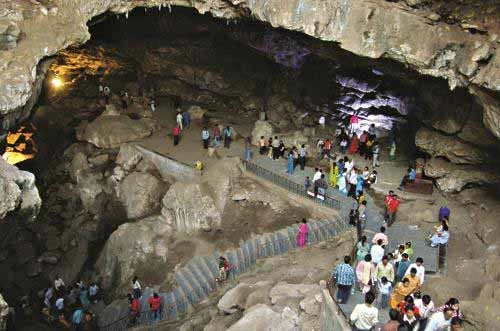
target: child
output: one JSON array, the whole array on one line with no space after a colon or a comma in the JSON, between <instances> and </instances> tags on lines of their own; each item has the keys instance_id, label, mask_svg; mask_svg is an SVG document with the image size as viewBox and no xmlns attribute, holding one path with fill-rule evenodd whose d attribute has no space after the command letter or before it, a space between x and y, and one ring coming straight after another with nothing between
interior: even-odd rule
<instances>
[{"instance_id":1,"label":"child","mask_svg":"<svg viewBox=\"0 0 500 331\"><path fill-rule=\"evenodd\" d=\"M380 296L380 309L384 309L388 307L388 300L390 296L392 290L392 286L391 282L389 282L385 276L381 278L381 282L378 283L379 290Z\"/></svg>"},{"instance_id":2,"label":"child","mask_svg":"<svg viewBox=\"0 0 500 331\"><path fill-rule=\"evenodd\" d=\"M405 245L405 247L404 254L405 252L408 256L410 260L411 260L414 253L411 242L407 242Z\"/></svg>"},{"instance_id":3,"label":"child","mask_svg":"<svg viewBox=\"0 0 500 331\"><path fill-rule=\"evenodd\" d=\"M306 193L311 185L311 181L309 176L308 175L305 179L304 185L305 189Z\"/></svg>"}]
</instances>

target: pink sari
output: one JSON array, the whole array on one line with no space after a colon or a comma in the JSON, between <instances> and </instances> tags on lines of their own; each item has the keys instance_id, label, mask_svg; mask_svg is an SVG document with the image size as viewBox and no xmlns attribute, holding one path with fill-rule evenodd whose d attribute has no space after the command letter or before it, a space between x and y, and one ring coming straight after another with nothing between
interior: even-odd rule
<instances>
[{"instance_id":1,"label":"pink sari","mask_svg":"<svg viewBox=\"0 0 500 331\"><path fill-rule=\"evenodd\" d=\"M307 233L308 229L307 228L307 224L305 223L301 223L299 226L299 231L297 235L297 246L300 247L304 247L306 243Z\"/></svg>"}]
</instances>

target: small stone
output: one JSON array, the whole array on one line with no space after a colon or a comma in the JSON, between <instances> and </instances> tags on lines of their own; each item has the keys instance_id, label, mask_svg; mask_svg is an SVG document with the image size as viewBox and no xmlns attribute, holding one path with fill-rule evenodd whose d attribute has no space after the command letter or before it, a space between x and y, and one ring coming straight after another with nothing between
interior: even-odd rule
<instances>
[{"instance_id":1,"label":"small stone","mask_svg":"<svg viewBox=\"0 0 500 331\"><path fill-rule=\"evenodd\" d=\"M439 20L442 17L438 14L436 13L432 13L427 17L431 20L435 22Z\"/></svg>"},{"instance_id":2,"label":"small stone","mask_svg":"<svg viewBox=\"0 0 500 331\"><path fill-rule=\"evenodd\" d=\"M88 158L89 163L94 166L101 166L106 164L109 160L109 155L107 154L101 154L96 156Z\"/></svg>"}]
</instances>

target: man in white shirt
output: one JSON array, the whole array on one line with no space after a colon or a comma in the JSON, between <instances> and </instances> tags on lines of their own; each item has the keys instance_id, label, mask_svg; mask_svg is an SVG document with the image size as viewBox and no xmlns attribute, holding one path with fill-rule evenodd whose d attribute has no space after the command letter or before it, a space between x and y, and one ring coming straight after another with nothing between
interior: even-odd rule
<instances>
[{"instance_id":1,"label":"man in white shirt","mask_svg":"<svg viewBox=\"0 0 500 331\"><path fill-rule=\"evenodd\" d=\"M61 277L58 275L56 275L54 282L54 287L56 291L58 291L62 290L65 286L65 284Z\"/></svg>"},{"instance_id":2,"label":"man in white shirt","mask_svg":"<svg viewBox=\"0 0 500 331\"><path fill-rule=\"evenodd\" d=\"M384 249L382 246L382 239L379 239L376 245L373 245L370 251L370 255L372 256L372 262L373 262L375 266L381 261L384 255Z\"/></svg>"},{"instance_id":3,"label":"man in white shirt","mask_svg":"<svg viewBox=\"0 0 500 331\"><path fill-rule=\"evenodd\" d=\"M176 118L176 122L179 126L181 130L183 129L182 116L181 111L180 113L180 109L178 109L177 112Z\"/></svg>"},{"instance_id":4,"label":"man in white shirt","mask_svg":"<svg viewBox=\"0 0 500 331\"><path fill-rule=\"evenodd\" d=\"M435 313L430 317L425 329L425 331L442 331L447 330L451 323L453 312L452 308L448 307L445 307L443 311L444 312L437 312Z\"/></svg>"},{"instance_id":5,"label":"man in white shirt","mask_svg":"<svg viewBox=\"0 0 500 331\"><path fill-rule=\"evenodd\" d=\"M354 161L352 160L347 159L347 161L345 161L344 166L348 174L353 168L354 166Z\"/></svg>"},{"instance_id":6,"label":"man in white shirt","mask_svg":"<svg viewBox=\"0 0 500 331\"><path fill-rule=\"evenodd\" d=\"M320 116L319 120L319 124L324 128L325 127L325 123L326 121L325 116L321 115L323 116Z\"/></svg>"},{"instance_id":7,"label":"man in white shirt","mask_svg":"<svg viewBox=\"0 0 500 331\"><path fill-rule=\"evenodd\" d=\"M315 168L315 173L313 177L313 183L319 179L321 178L322 173L319 168Z\"/></svg>"},{"instance_id":8,"label":"man in white shirt","mask_svg":"<svg viewBox=\"0 0 500 331\"><path fill-rule=\"evenodd\" d=\"M363 331L367 331L372 329L378 322L378 309L372 306L375 299L375 295L371 292L367 292L365 296L365 304L357 304L351 314L350 317L351 323L352 321L356 330Z\"/></svg>"},{"instance_id":9,"label":"man in white shirt","mask_svg":"<svg viewBox=\"0 0 500 331\"><path fill-rule=\"evenodd\" d=\"M415 299L414 303L415 305L418 309L421 320L426 319L428 318L430 314L434 309L435 308L434 304L429 295L423 295L421 299Z\"/></svg>"},{"instance_id":10,"label":"man in white shirt","mask_svg":"<svg viewBox=\"0 0 500 331\"><path fill-rule=\"evenodd\" d=\"M412 268L415 268L417 271L417 275L420 279L420 285L424 284L425 268L423 265L423 259L420 257L418 257L415 263L410 264L405 274L405 275L409 275Z\"/></svg>"}]
</instances>

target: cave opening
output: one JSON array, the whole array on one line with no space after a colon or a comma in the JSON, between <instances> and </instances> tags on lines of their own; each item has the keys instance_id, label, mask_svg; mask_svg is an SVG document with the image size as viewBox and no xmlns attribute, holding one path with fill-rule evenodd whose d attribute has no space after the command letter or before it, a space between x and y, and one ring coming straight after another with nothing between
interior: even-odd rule
<instances>
[{"instance_id":1,"label":"cave opening","mask_svg":"<svg viewBox=\"0 0 500 331\"><path fill-rule=\"evenodd\" d=\"M201 148L200 134L191 134L191 144L185 144L180 152L166 142L175 123L176 110L192 110L192 117L199 116L199 122L191 129L200 131L203 126L229 125L237 132L240 139L251 136L257 120L264 118L273 126L272 136L286 137L293 143L305 137L312 154L318 139L335 138L336 128L349 129L351 115L356 114L360 119L355 131L360 134L374 124L385 154L389 152L389 142L396 139L400 172L413 159L437 155L435 172L449 171L450 161L456 161L460 170L480 167L485 157L479 153L444 152L452 141L461 140L467 146L489 153L498 150L498 145L481 121L483 111L464 87L450 91L446 80L422 75L393 60L363 58L342 50L336 43L322 41L300 33L275 28L252 20L226 21L199 14L192 9L173 7L172 11L136 8L126 16L108 13L89 22L92 39L82 46L66 49L53 58L44 81L43 91L30 122L10 131L5 159L37 174L44 203L40 216L41 224L49 225L38 238L24 229L19 240L35 242L25 255L41 256L42 260L28 267L28 275L22 275L7 293L13 297L28 289L34 291L57 272L62 272L67 278L94 277L93 270L109 236L126 220L143 218L143 213L134 214L115 194L115 190L127 191L130 187L117 189L107 182L119 177L115 166L123 143L136 142L163 155L170 155L191 166L201 157L192 149ZM160 272L168 273L192 255L206 248L194 245L188 237L180 236L172 245L164 245L174 253L168 263L159 263L138 271L141 280L169 289L173 280L158 276ZM242 219L249 219L257 215L240 206L225 214L226 220L233 218L234 223L225 223L227 235L202 223L203 240L216 242L214 247L224 249L250 236L252 230L238 223ZM88 125L104 115L121 117L125 123L142 121L138 128L124 132L112 127L90 135ZM275 217L273 224L259 224L258 231L278 230L290 220L264 209L259 215L260 219ZM445 139L440 146L417 145L416 138L424 130L425 140ZM154 172L152 165L141 161L136 165L142 174ZM295 221L311 215L298 208L292 209ZM74 234L80 230L90 237L80 245ZM111 89L109 100L103 97L100 87ZM326 130L318 126L318 119L326 116ZM464 183L463 188L482 183L482 179ZM160 192L165 193L167 185L154 181ZM211 166L215 161L204 155L203 165ZM23 273L16 263L9 260L15 273ZM71 270L64 270L61 263L75 263ZM13 277L9 273L6 283L11 283ZM157 203L150 209L160 212ZM118 297L117 290L108 299Z\"/></svg>"}]
</instances>

